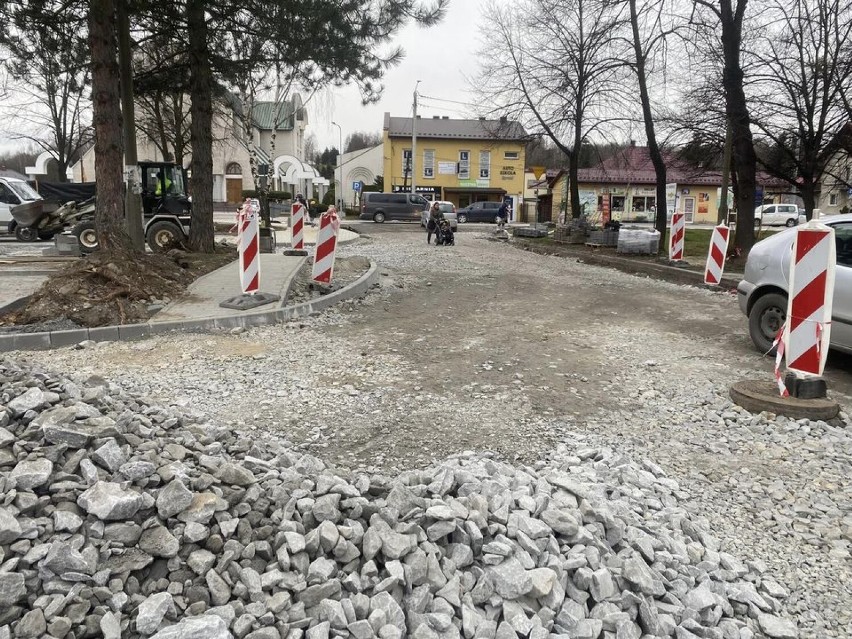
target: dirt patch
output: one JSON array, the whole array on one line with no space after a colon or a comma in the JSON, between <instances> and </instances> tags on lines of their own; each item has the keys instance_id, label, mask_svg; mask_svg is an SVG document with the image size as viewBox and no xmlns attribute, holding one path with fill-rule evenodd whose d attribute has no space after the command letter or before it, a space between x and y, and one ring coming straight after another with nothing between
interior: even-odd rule
<instances>
[{"instance_id":1,"label":"dirt patch","mask_svg":"<svg viewBox=\"0 0 852 639\"><path fill-rule=\"evenodd\" d=\"M370 268L370 261L367 257L353 256L336 258L332 282L330 286L316 283L311 278L313 263L313 259L309 258L302 267L294 279L287 300L288 306L308 302L338 290L352 283L362 276Z\"/></svg>"},{"instance_id":2,"label":"dirt patch","mask_svg":"<svg viewBox=\"0 0 852 639\"><path fill-rule=\"evenodd\" d=\"M71 263L49 277L23 308L0 317L0 325L9 330L40 330L60 324L63 328L90 327L146 322L164 303L185 291L188 285L199 277L224 265L236 258L235 249L217 245L215 252L210 254L187 253L176 249L164 254L134 254L123 252L97 252Z\"/></svg>"}]
</instances>

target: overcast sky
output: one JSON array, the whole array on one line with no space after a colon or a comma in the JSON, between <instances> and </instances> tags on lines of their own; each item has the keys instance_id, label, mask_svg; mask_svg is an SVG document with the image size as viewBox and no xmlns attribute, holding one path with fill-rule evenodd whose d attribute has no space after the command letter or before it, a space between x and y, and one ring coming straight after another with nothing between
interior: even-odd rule
<instances>
[{"instance_id":1,"label":"overcast sky","mask_svg":"<svg viewBox=\"0 0 852 639\"><path fill-rule=\"evenodd\" d=\"M472 100L465 77L475 75L478 65L476 53L484 29L483 16L486 0L450 0L449 8L442 22L433 27L426 28L410 25L400 33L396 42L405 49L405 57L399 65L391 69L385 76L385 91L379 103L362 107L358 89L354 87L333 90L314 97L309 109L309 131L316 135L320 148L340 145L338 128L331 125L332 120L341 125L344 145L347 135L355 131L382 132L384 111L400 117L410 117L416 81L421 80L418 91L423 96L466 103ZM464 105L437 101L422 97L418 111L421 116L444 115L454 118L460 118L470 114L470 109Z\"/></svg>"}]
</instances>

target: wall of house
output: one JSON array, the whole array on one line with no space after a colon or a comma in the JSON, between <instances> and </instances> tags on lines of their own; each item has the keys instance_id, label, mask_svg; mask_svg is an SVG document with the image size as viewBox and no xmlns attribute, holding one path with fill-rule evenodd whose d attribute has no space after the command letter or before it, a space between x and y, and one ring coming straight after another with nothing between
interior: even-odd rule
<instances>
[{"instance_id":1,"label":"wall of house","mask_svg":"<svg viewBox=\"0 0 852 639\"><path fill-rule=\"evenodd\" d=\"M240 190L254 189L254 181L251 170L250 153L235 132L231 116L215 113L213 123L213 201L219 203L227 201L227 191L228 181L236 179L235 175L242 175L242 184ZM74 182L96 181L94 155L94 148L90 148L73 168ZM277 134L275 155L289 154L296 155L293 151L298 148L298 137L302 134L305 126L301 125L299 131L282 131ZM154 142L146 136L140 133L137 137L137 156L142 160L161 161L162 155ZM254 138L266 152L271 151L271 132L261 132L254 130ZM240 174L226 174L227 167L235 163L240 166ZM189 169L191 156L188 150L184 157L184 166Z\"/></svg>"},{"instance_id":2,"label":"wall of house","mask_svg":"<svg viewBox=\"0 0 852 639\"><path fill-rule=\"evenodd\" d=\"M508 196L512 196L517 210L523 200L525 165L525 148L523 142L417 138L416 185L429 198L451 201L459 207L476 200L500 200L501 196L496 190L504 190ZM385 130L383 150L383 171L385 190L390 191L395 187L401 187L406 184L403 161L404 153L412 149L411 138L391 138ZM469 152L469 176L463 180L456 172L461 150ZM426 175L426 157L429 152L434 153L431 176ZM490 167L482 167L480 157L482 152L489 152ZM484 168L488 169L488 176L481 173ZM411 183L410 175L407 184Z\"/></svg>"},{"instance_id":3,"label":"wall of house","mask_svg":"<svg viewBox=\"0 0 852 639\"><path fill-rule=\"evenodd\" d=\"M358 195L352 187L354 182L359 181L368 186L373 184L376 177L383 175L384 166L383 161L384 156L383 146L379 145L371 149L367 149L346 153L341 156L340 160L344 175L343 180L342 191L340 185L340 167L335 169L335 192L339 198L341 192L346 207L351 207L357 205Z\"/></svg>"},{"instance_id":4,"label":"wall of house","mask_svg":"<svg viewBox=\"0 0 852 639\"><path fill-rule=\"evenodd\" d=\"M824 215L830 215L848 212L852 212L852 190L847 185L852 184L852 155L844 151L836 153L829 163L822 179L820 192L816 206Z\"/></svg>"}]
</instances>

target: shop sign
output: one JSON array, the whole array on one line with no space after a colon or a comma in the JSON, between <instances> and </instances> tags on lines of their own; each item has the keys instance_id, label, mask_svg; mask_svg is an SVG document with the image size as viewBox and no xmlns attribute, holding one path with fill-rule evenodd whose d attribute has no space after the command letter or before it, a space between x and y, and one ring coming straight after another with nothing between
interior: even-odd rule
<instances>
[{"instance_id":1,"label":"shop sign","mask_svg":"<svg viewBox=\"0 0 852 639\"><path fill-rule=\"evenodd\" d=\"M418 194L429 195L440 195L441 189L440 187L430 186L416 186L414 191ZM392 185L392 193L411 193L411 186L396 185Z\"/></svg>"},{"instance_id":2,"label":"shop sign","mask_svg":"<svg viewBox=\"0 0 852 639\"><path fill-rule=\"evenodd\" d=\"M457 164L454 162L450 162L442 161L438 163L438 173L442 175L455 175L457 172Z\"/></svg>"},{"instance_id":3,"label":"shop sign","mask_svg":"<svg viewBox=\"0 0 852 639\"><path fill-rule=\"evenodd\" d=\"M516 167L509 165L503 165L500 171L500 175L502 179L507 180L514 179L516 175Z\"/></svg>"}]
</instances>

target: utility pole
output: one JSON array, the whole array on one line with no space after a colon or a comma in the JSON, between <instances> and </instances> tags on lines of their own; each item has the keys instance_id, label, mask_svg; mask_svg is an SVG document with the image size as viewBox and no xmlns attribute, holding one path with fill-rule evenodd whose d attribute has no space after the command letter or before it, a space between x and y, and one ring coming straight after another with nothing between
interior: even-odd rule
<instances>
[{"instance_id":1,"label":"utility pole","mask_svg":"<svg viewBox=\"0 0 852 639\"><path fill-rule=\"evenodd\" d=\"M130 46L130 33L127 0L119 0L116 4L117 16L121 105L123 124L125 175L125 225L134 250L145 252L145 244L142 213L141 196L137 191L141 185L141 178L139 174L135 130L135 115L133 89L132 64Z\"/></svg>"},{"instance_id":2,"label":"utility pole","mask_svg":"<svg viewBox=\"0 0 852 639\"><path fill-rule=\"evenodd\" d=\"M731 167L732 145L732 129L729 117L726 121L726 136L723 159L722 179L721 190L718 209L717 224L726 224L728 219L728 196L729 182ZM743 217L738 212L738 217L748 221L752 216Z\"/></svg>"},{"instance_id":3,"label":"utility pole","mask_svg":"<svg viewBox=\"0 0 852 639\"><path fill-rule=\"evenodd\" d=\"M411 194L416 194L416 169L415 160L417 152L417 118L418 98L417 87L419 86L420 80L418 80L415 86L413 97L414 98L413 105L412 136L411 169Z\"/></svg>"}]
</instances>

